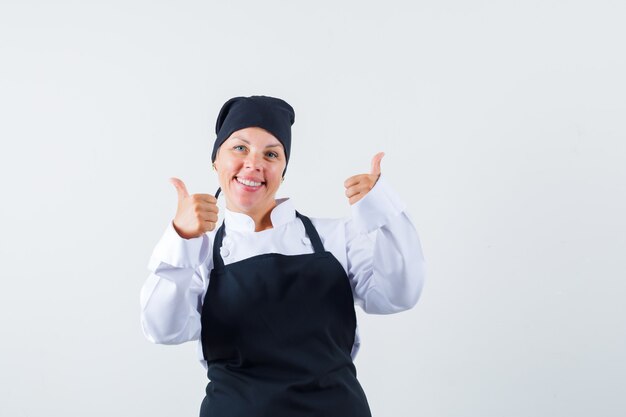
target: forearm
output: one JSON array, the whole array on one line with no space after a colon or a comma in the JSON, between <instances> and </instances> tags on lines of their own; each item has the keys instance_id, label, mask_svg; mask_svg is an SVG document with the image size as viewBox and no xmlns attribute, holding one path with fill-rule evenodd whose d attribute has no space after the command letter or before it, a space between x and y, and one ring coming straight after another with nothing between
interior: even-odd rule
<instances>
[{"instance_id":1,"label":"forearm","mask_svg":"<svg viewBox=\"0 0 626 417\"><path fill-rule=\"evenodd\" d=\"M173 344L195 339L199 336L201 299L205 286L202 271L206 271L202 264L206 261L209 248L209 240L207 235L192 239L183 239L176 233L170 221L165 232L153 251L148 267L150 273L141 290L140 300L141 308L141 323L144 334L150 340L156 343Z\"/></svg>"},{"instance_id":2,"label":"forearm","mask_svg":"<svg viewBox=\"0 0 626 417\"><path fill-rule=\"evenodd\" d=\"M391 312L402 311L414 307L418 300L423 286L425 271L425 265L419 237L407 213L402 212L388 223L375 232L375 242L373 262L373 278L375 291L386 301L386 308Z\"/></svg>"},{"instance_id":3,"label":"forearm","mask_svg":"<svg viewBox=\"0 0 626 417\"><path fill-rule=\"evenodd\" d=\"M164 265L149 275L141 290L141 323L143 332L147 339L155 343L168 344L175 344L197 339L200 325L197 298L199 290L198 285L193 283L194 270L182 268L175 268Z\"/></svg>"},{"instance_id":4,"label":"forearm","mask_svg":"<svg viewBox=\"0 0 626 417\"><path fill-rule=\"evenodd\" d=\"M419 298L423 285L425 272L424 259L418 234L409 216L406 212L404 204L387 184L376 185L371 195L367 195L353 210L354 221L349 224L347 228L349 276L352 282L357 303L368 313L387 314L402 311L413 307Z\"/></svg>"}]
</instances>

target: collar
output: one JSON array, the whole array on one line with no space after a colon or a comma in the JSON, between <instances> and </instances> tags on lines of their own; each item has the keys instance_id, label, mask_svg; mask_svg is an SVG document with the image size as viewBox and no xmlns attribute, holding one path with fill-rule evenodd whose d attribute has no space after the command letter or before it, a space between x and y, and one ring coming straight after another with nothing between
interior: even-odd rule
<instances>
[{"instance_id":1,"label":"collar","mask_svg":"<svg viewBox=\"0 0 626 417\"><path fill-rule=\"evenodd\" d=\"M276 205L271 211L270 215L273 228L277 228L294 220L296 216L295 213L295 208L290 198L282 198L280 199L276 199ZM253 219L246 214L232 211L225 207L225 215L224 219L227 229L244 232L255 232L255 223Z\"/></svg>"}]
</instances>

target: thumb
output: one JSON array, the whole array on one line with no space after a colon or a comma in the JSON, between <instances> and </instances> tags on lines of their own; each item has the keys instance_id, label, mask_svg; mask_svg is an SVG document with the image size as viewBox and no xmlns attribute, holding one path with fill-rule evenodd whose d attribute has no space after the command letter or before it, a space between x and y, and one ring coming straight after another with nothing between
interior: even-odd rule
<instances>
[{"instance_id":1,"label":"thumb","mask_svg":"<svg viewBox=\"0 0 626 417\"><path fill-rule=\"evenodd\" d=\"M373 156L371 167L371 174L374 175L380 176L381 172L381 161L384 155L385 155L384 152L380 152Z\"/></svg>"},{"instance_id":2,"label":"thumb","mask_svg":"<svg viewBox=\"0 0 626 417\"><path fill-rule=\"evenodd\" d=\"M169 179L172 184L173 184L177 191L179 201L189 196L189 194L183 181L177 178L173 177Z\"/></svg>"}]
</instances>

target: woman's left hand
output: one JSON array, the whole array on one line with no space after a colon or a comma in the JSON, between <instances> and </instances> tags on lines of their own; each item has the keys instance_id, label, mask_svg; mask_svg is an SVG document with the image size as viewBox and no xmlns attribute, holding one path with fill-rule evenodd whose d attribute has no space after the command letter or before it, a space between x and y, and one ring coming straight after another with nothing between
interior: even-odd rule
<instances>
[{"instance_id":1,"label":"woman's left hand","mask_svg":"<svg viewBox=\"0 0 626 417\"><path fill-rule=\"evenodd\" d=\"M375 155L372 160L371 170L371 174L361 174L350 177L344 182L344 186L346 189L345 195L349 198L350 205L352 205L364 197L374 186L381 174L381 166L380 168L381 161L384 155L384 152L380 152Z\"/></svg>"}]
</instances>

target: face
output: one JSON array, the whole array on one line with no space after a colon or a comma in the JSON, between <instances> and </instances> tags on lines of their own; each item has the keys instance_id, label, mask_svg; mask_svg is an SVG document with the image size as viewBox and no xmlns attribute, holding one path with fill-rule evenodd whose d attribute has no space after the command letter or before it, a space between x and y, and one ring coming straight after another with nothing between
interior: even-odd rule
<instances>
[{"instance_id":1,"label":"face","mask_svg":"<svg viewBox=\"0 0 626 417\"><path fill-rule=\"evenodd\" d=\"M226 199L228 210L244 213L253 217L266 215L275 205L275 195L282 181L282 174L286 165L286 157L284 149L279 140L266 130L256 127L251 127L235 131L219 148L214 162L219 178L219 182Z\"/></svg>"}]
</instances>

